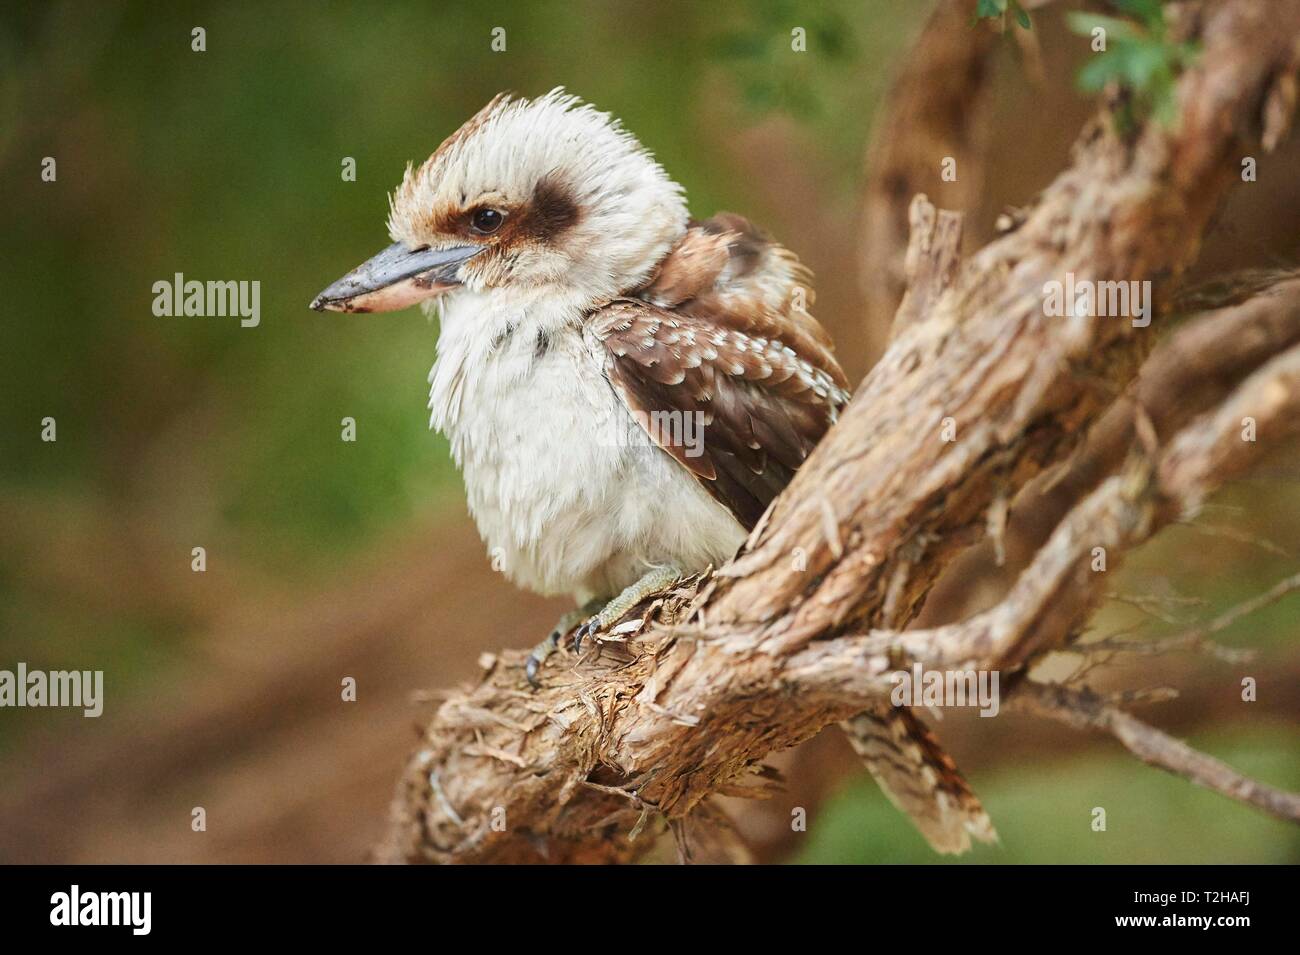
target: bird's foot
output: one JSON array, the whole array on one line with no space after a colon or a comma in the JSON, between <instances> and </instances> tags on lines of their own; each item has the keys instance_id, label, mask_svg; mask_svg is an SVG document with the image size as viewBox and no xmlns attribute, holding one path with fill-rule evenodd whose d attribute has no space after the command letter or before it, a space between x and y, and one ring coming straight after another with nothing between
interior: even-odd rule
<instances>
[{"instance_id":1,"label":"bird's foot","mask_svg":"<svg viewBox=\"0 0 1300 955\"><path fill-rule=\"evenodd\" d=\"M577 624L587 618L595 607L600 605L596 602L590 602L582 607L569 611L562 615L546 638L531 650L525 662L525 674L529 684L535 688L539 686L537 676L543 663L556 649L560 640Z\"/></svg>"},{"instance_id":2,"label":"bird's foot","mask_svg":"<svg viewBox=\"0 0 1300 955\"><path fill-rule=\"evenodd\" d=\"M589 617L574 633L573 648L575 653L580 653L584 642L588 638L593 638L617 622L645 598L662 590L682 577L681 569L672 565L653 568L609 602L597 613Z\"/></svg>"},{"instance_id":3,"label":"bird's foot","mask_svg":"<svg viewBox=\"0 0 1300 955\"><path fill-rule=\"evenodd\" d=\"M545 639L531 650L525 662L525 674L529 684L535 688L539 686L538 675L545 661L557 648L561 640L577 623L581 622L573 637L573 651L580 654L586 638L593 638L616 623L645 598L667 587L683 576L679 567L669 565L652 569L610 601L602 605L600 601L594 601L563 615Z\"/></svg>"}]
</instances>

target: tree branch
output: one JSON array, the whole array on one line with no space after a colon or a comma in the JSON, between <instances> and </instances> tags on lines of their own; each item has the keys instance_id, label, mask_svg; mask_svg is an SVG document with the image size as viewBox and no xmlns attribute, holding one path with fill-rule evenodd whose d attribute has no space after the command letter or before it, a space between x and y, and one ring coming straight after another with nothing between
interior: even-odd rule
<instances>
[{"instance_id":1,"label":"tree branch","mask_svg":"<svg viewBox=\"0 0 1300 955\"><path fill-rule=\"evenodd\" d=\"M1266 363L1217 409L1188 425L1161 453L1138 452L1124 473L1107 480L1069 513L999 605L960 623L910 631L884 630L822 642L791 658L784 674L789 685L865 703L889 692L888 673L916 661L930 668L1020 670L1042 653L1072 642L1104 594L1105 580L1123 556L1180 515L1196 510L1213 490L1242 473L1283 438L1300 433L1300 345ZM1289 579L1223 617L1229 622L1295 588ZM1253 417L1261 440L1242 440L1242 421ZM1098 546L1106 550L1106 571L1095 571L1093 552ZM1216 620L1204 632L1222 629Z\"/></svg>"},{"instance_id":2,"label":"tree branch","mask_svg":"<svg viewBox=\"0 0 1300 955\"><path fill-rule=\"evenodd\" d=\"M1103 118L1087 130L1068 169L1041 196L1020 227L985 248L906 326L737 558L711 577L662 596L641 635L629 644L606 644L570 667L548 667L544 687L532 694L522 683L522 652L493 659L478 686L452 694L435 714L400 784L384 859L407 861L624 861L643 851L645 841L628 837L660 814L676 828L714 793L764 788L761 759L857 712L877 688L856 633L881 627L899 630L914 616L934 579L959 551L982 534L990 508L1011 497L1046 466L1059 461L1132 380L1149 343L1128 321L1112 318L1051 318L1043 308L1043 285L1073 272L1077 280L1153 280L1159 302L1171 296L1250 138L1260 136L1270 89L1294 63L1292 39L1300 30L1300 1L1226 0L1179 21L1200 39L1204 52L1178 81L1181 123L1171 130L1154 123L1128 139ZM1188 428L1128 484L1106 484L1087 500L1120 548L1142 536L1129 508L1151 523L1183 504L1194 505L1250 456L1199 433L1222 434L1223 421L1208 415L1203 427ZM1066 525L1016 597L1018 607L1082 584L1073 555L1087 528ZM1057 624L1051 612L1037 614L1041 627L1007 617L966 654L972 659L1001 649L1012 663L1041 648ZM1274 438L1273 413L1287 401L1270 386L1262 394L1242 387L1220 411L1250 409L1260 421L1260 443ZM838 659L815 679L810 666Z\"/></svg>"},{"instance_id":3,"label":"tree branch","mask_svg":"<svg viewBox=\"0 0 1300 955\"><path fill-rule=\"evenodd\" d=\"M1103 701L1094 694L1057 685L1026 684L1014 700L1015 706L1022 711L1060 721L1077 729L1095 729L1111 734L1142 761L1188 779L1196 784L1291 822L1300 822L1300 795L1277 789L1244 776L1226 764L1197 750Z\"/></svg>"},{"instance_id":4,"label":"tree branch","mask_svg":"<svg viewBox=\"0 0 1300 955\"><path fill-rule=\"evenodd\" d=\"M991 71L990 62L1004 38L992 22L971 25L973 6L970 0L939 0L894 80L874 128L867 154L859 257L863 263L860 274L868 326L883 331L893 316L893 337L912 317L902 318L896 312L906 293L913 285L911 249L926 230L917 226L914 196L942 194L947 207L954 210L940 216L960 216L972 212L983 190L989 130L985 108ZM943 177L942 160L951 158L959 175L947 182ZM1053 0L1028 0L1023 5L1030 10L1047 6ZM958 223L952 242L953 255L960 251L961 231ZM945 233L954 223L940 220L936 225Z\"/></svg>"}]
</instances>

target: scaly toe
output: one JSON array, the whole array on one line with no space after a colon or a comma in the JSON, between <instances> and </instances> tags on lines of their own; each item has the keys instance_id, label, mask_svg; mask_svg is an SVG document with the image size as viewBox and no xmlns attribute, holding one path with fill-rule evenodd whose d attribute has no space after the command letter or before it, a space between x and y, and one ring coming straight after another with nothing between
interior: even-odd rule
<instances>
[{"instance_id":1,"label":"scaly toe","mask_svg":"<svg viewBox=\"0 0 1300 955\"><path fill-rule=\"evenodd\" d=\"M584 641L588 638L594 638L601 631L602 627L599 614L589 617L574 633L573 640L573 649L575 654L581 653Z\"/></svg>"}]
</instances>

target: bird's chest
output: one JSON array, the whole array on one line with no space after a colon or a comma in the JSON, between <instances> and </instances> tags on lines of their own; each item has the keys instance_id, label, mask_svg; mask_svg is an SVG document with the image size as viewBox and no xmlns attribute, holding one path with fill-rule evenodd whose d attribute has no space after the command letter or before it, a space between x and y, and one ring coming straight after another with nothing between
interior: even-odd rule
<instances>
[{"instance_id":1,"label":"bird's chest","mask_svg":"<svg viewBox=\"0 0 1300 955\"><path fill-rule=\"evenodd\" d=\"M628 469L629 441L644 451L649 446L639 431L622 426L632 420L605 378L600 354L576 327L543 334L523 323L485 352L473 354L458 348L455 340L440 344L439 357L430 378L433 423L447 434L465 482L470 509L493 556L514 579L539 589L552 589L537 577L546 567L598 560L601 535L608 535L608 521L630 489L623 477Z\"/></svg>"},{"instance_id":2,"label":"bird's chest","mask_svg":"<svg viewBox=\"0 0 1300 955\"><path fill-rule=\"evenodd\" d=\"M589 494L592 486L618 465L616 452L601 440L598 426L620 411L618 400L604 376L601 365L576 332L562 332L542 345L529 341L512 342L487 359L477 375L470 376L459 425L452 429L453 445L475 502L509 508L520 518L552 497L570 503Z\"/></svg>"}]
</instances>

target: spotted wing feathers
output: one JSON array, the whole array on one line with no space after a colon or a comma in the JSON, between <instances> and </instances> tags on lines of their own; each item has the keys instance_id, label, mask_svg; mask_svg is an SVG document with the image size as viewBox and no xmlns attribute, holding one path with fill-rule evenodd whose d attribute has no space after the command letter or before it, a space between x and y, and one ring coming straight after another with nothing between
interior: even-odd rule
<instances>
[{"instance_id":1,"label":"spotted wing feathers","mask_svg":"<svg viewBox=\"0 0 1300 955\"><path fill-rule=\"evenodd\" d=\"M692 227L650 282L632 297L615 301L594 316L591 329L608 350L607 376L642 426L659 445L685 467L747 528L752 527L834 421L847 396L844 377L832 356L825 333L801 306L812 296L806 272L788 252L762 238L743 220L728 216L729 229L712 222ZM691 432L686 419L702 429L703 442L674 440Z\"/></svg>"}]
</instances>

